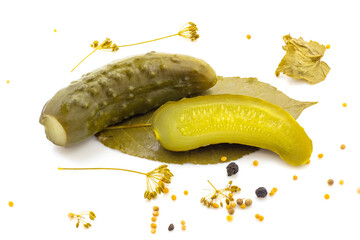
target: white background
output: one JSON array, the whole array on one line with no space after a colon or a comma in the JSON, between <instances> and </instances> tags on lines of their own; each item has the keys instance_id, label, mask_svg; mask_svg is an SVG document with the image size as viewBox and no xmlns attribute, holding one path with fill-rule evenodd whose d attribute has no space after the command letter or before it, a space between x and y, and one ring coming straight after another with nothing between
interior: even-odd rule
<instances>
[{"instance_id":1,"label":"white background","mask_svg":"<svg viewBox=\"0 0 360 240\"><path fill-rule=\"evenodd\" d=\"M358 238L360 199L357 189L360 185L358 146L359 126L357 116L360 100L358 92L360 43L358 8L354 1L126 1L0 1L0 134L0 239L182 239L187 238L306 239L341 239L346 235L349 240ZM261 81L272 84L292 98L305 101L318 101L317 105L305 110L298 120L313 140L314 150L310 164L302 167L289 166L273 153L263 150L236 161L240 169L237 175L230 178L226 175L226 164L204 166L190 165L168 165L175 176L169 186L170 193L150 202L143 199L145 188L145 176L125 172L95 171L58 171L57 167L116 167L148 172L161 164L127 155L107 148L94 138L71 148L56 147L46 139L43 128L38 121L43 106L57 91L82 75L115 59L153 51L187 54L206 60L220 76L256 77ZM282 36L289 33L296 38L301 36L307 41L312 40L331 45L323 59L331 68L325 81L316 85L294 80L282 75L277 79L274 72L284 54ZM236 197L253 198L253 206L245 210L237 209L232 223L226 221L226 209L208 209L198 203L209 187L207 180L211 180L215 186L222 189L230 179L243 190ZM178 37L138 46L119 49L118 53L97 52L71 73L71 69L91 51L89 43L109 37L119 45L147 40L175 33L188 21L196 23L199 29L200 39L194 42ZM69 212L77 212L93 210L98 215L91 229L78 228L66 217ZM272 197L261 200L255 198L255 189L261 186L278 188L278 192ZM160 207L157 234L150 234L151 215L154 204ZM180 231L180 222L184 218L188 230ZM258 213L266 218L261 223L253 216ZM336 183L330 187L325 182L332 177ZM168 233L167 226L174 222L175 230ZM259 160L259 167L252 166L253 160ZM170 200L171 194L177 195L177 201ZM13 209L8 206L9 200L14 202ZM326 193L330 194L330 200L323 199ZM346 145L346 150L340 150L341 143ZM183 190L189 190L189 195L184 197ZM325 156L320 160L317 156L320 152ZM292 180L293 175L299 176L297 181ZM341 186L338 182L342 179L346 182ZM245 37L251 33L251 41ZM344 101L349 107L341 107Z\"/></svg>"}]
</instances>

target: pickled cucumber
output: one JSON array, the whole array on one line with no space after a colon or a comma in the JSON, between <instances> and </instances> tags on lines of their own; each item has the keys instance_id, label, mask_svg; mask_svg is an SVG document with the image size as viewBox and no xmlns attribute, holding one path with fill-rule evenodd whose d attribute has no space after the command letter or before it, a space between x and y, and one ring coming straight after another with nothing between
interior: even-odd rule
<instances>
[{"instance_id":1,"label":"pickled cucumber","mask_svg":"<svg viewBox=\"0 0 360 240\"><path fill-rule=\"evenodd\" d=\"M119 122L136 114L144 113L165 103L170 100L177 100L194 93L198 93L211 87L216 83L217 77L214 70L204 61L190 56L150 52L144 55L131 57L113 62L83 76L77 81L73 82L67 87L57 92L53 98L46 103L40 117L40 123L44 125L47 138L55 144L62 146L70 146L86 139L108 126Z\"/></svg>"},{"instance_id":2,"label":"pickled cucumber","mask_svg":"<svg viewBox=\"0 0 360 240\"><path fill-rule=\"evenodd\" d=\"M257 98L240 95L225 95L214 95L202 96L191 98L185 98L176 102L168 102L155 111L152 122L152 127L155 137L163 147L171 151L185 151L212 144L225 143L234 143L254 146L270 150L276 153L284 160L293 165L300 165L305 163L309 160L312 153L312 142L304 130L289 113L278 106Z\"/></svg>"}]
</instances>

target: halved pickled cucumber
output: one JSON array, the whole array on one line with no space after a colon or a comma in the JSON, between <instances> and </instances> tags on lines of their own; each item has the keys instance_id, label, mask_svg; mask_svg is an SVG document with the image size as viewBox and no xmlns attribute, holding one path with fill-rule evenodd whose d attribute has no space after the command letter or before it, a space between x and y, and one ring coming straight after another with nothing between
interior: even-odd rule
<instances>
[{"instance_id":1,"label":"halved pickled cucumber","mask_svg":"<svg viewBox=\"0 0 360 240\"><path fill-rule=\"evenodd\" d=\"M270 150L276 153L284 160L293 165L300 165L305 163L309 160L312 153L312 142L304 130L289 113L278 106L257 98L239 95L228 95L214 95L202 96L191 98L185 98L176 102L169 102L161 106L155 113L152 122L152 127L156 138L163 147L171 151L185 151L212 144L225 143L234 143L254 146Z\"/></svg>"},{"instance_id":2,"label":"halved pickled cucumber","mask_svg":"<svg viewBox=\"0 0 360 240\"><path fill-rule=\"evenodd\" d=\"M79 80L72 83L67 87L59 91L44 107L40 117L40 123L44 125L47 138L56 145L67 146L83 141L108 126L119 122L136 114L141 114L161 105L170 100L177 100L189 95L201 92L215 85L217 78L214 70L204 61L190 56L152 52L147 54L115 61L83 76Z\"/></svg>"}]
</instances>

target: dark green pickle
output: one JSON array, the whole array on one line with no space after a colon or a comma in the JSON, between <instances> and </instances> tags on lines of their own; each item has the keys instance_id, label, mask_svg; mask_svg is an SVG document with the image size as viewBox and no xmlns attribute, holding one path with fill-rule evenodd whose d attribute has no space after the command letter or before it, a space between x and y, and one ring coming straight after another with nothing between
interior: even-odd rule
<instances>
[{"instance_id":1,"label":"dark green pickle","mask_svg":"<svg viewBox=\"0 0 360 240\"><path fill-rule=\"evenodd\" d=\"M55 144L62 146L69 146L81 142L107 127L137 114L145 113L171 100L177 100L192 94L201 92L215 85L217 78L215 71L203 60L184 55L151 52L146 54L115 61L100 68L84 75L77 81L72 82L69 86L58 91L53 98L48 101L44 107L40 117L40 123L44 125L47 138Z\"/></svg>"}]
</instances>

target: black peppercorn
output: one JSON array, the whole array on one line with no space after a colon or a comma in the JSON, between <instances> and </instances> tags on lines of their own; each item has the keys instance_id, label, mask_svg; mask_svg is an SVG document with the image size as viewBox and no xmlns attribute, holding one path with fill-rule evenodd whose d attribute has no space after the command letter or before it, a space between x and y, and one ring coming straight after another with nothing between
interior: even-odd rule
<instances>
[{"instance_id":1,"label":"black peppercorn","mask_svg":"<svg viewBox=\"0 0 360 240\"><path fill-rule=\"evenodd\" d=\"M257 197L262 198L263 198L267 196L267 192L266 188L262 187L258 187L260 188L256 189L255 194L256 192Z\"/></svg>"},{"instance_id":2,"label":"black peppercorn","mask_svg":"<svg viewBox=\"0 0 360 240\"><path fill-rule=\"evenodd\" d=\"M174 224L170 224L168 228L169 232L170 231L174 230Z\"/></svg>"},{"instance_id":3,"label":"black peppercorn","mask_svg":"<svg viewBox=\"0 0 360 240\"><path fill-rule=\"evenodd\" d=\"M238 165L236 163L232 162L226 167L228 176L230 176L235 175L238 171Z\"/></svg>"}]
</instances>

